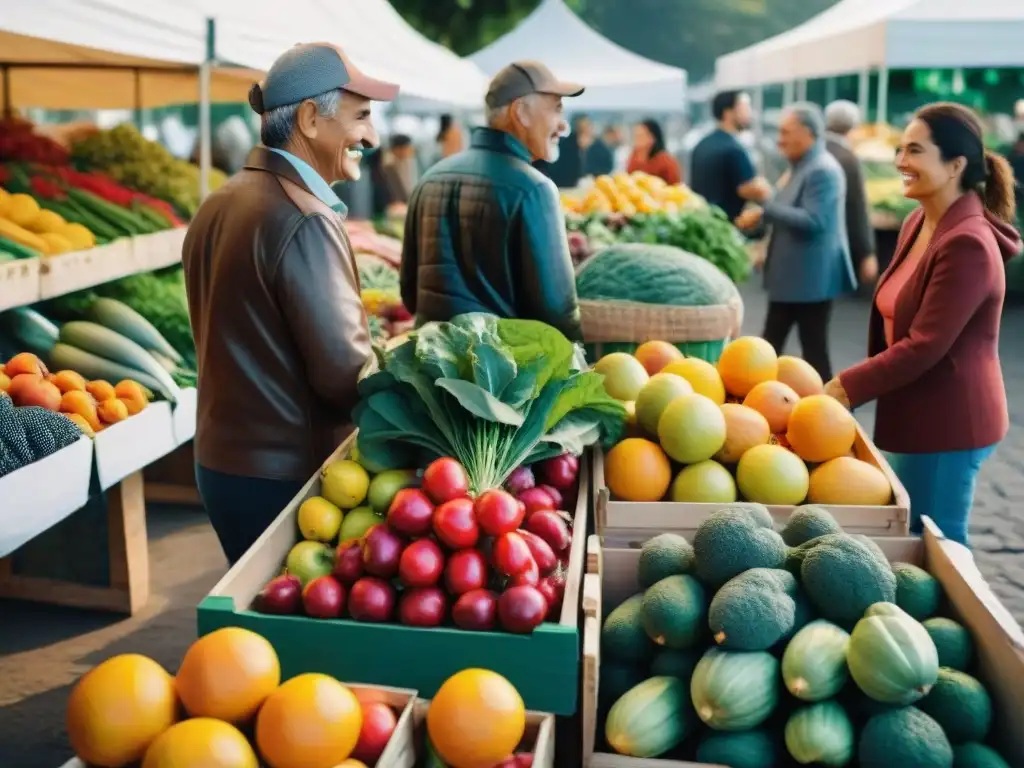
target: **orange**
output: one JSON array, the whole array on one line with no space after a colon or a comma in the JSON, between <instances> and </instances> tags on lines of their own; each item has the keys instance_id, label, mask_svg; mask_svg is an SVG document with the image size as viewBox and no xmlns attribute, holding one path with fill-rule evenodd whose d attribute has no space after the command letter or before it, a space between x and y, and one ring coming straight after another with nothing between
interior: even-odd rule
<instances>
[{"instance_id":1,"label":"orange","mask_svg":"<svg viewBox=\"0 0 1024 768\"><path fill-rule=\"evenodd\" d=\"M743 336L726 345L717 363L717 369L729 394L739 397L745 397L756 384L777 378L778 362L776 352L769 342L757 337Z\"/></svg>"},{"instance_id":2,"label":"orange","mask_svg":"<svg viewBox=\"0 0 1024 768\"><path fill-rule=\"evenodd\" d=\"M806 461L816 463L824 462L849 454L856 438L856 421L850 412L834 398L826 395L813 395L804 398L793 408L786 434L786 438L793 451Z\"/></svg>"},{"instance_id":3,"label":"orange","mask_svg":"<svg viewBox=\"0 0 1024 768\"><path fill-rule=\"evenodd\" d=\"M670 363L683 359L684 355L677 347L665 341L647 341L640 345L633 356L643 365L649 375L657 374Z\"/></svg>"},{"instance_id":4,"label":"orange","mask_svg":"<svg viewBox=\"0 0 1024 768\"><path fill-rule=\"evenodd\" d=\"M811 395L823 393L824 385L821 377L815 369L803 359L791 356L779 356L778 361L778 371L777 376L778 380L788 385L801 397L806 397Z\"/></svg>"},{"instance_id":5,"label":"orange","mask_svg":"<svg viewBox=\"0 0 1024 768\"><path fill-rule=\"evenodd\" d=\"M367 768L366 764L360 761L353 758L349 758L333 768Z\"/></svg>"},{"instance_id":6,"label":"orange","mask_svg":"<svg viewBox=\"0 0 1024 768\"><path fill-rule=\"evenodd\" d=\"M349 688L331 677L322 674L308 673L292 678L284 683L266 699L256 719L256 742L259 752L270 768L332 768L348 758L356 745L362 726L362 711L359 701Z\"/></svg>"},{"instance_id":7,"label":"orange","mask_svg":"<svg viewBox=\"0 0 1024 768\"><path fill-rule=\"evenodd\" d=\"M258 759L247 739L236 727L219 720L208 718L195 718L178 723L159 736L150 746L145 755L141 768L258 768Z\"/></svg>"},{"instance_id":8,"label":"orange","mask_svg":"<svg viewBox=\"0 0 1024 768\"><path fill-rule=\"evenodd\" d=\"M808 496L808 501L813 504L884 506L889 505L892 495L892 488L884 473L876 467L864 461L852 457L842 456L820 465L811 472Z\"/></svg>"},{"instance_id":9,"label":"orange","mask_svg":"<svg viewBox=\"0 0 1024 768\"><path fill-rule=\"evenodd\" d=\"M177 718L177 704L173 677L152 659L136 654L126 654L113 657L101 663L82 677L71 690L66 715L66 727L73 750L80 760L91 765L119 768L140 760L151 743L161 734L173 725Z\"/></svg>"},{"instance_id":10,"label":"orange","mask_svg":"<svg viewBox=\"0 0 1024 768\"><path fill-rule=\"evenodd\" d=\"M431 701L427 714L427 729L430 741L439 757L452 768L491 768L513 752L522 739L525 729L525 712L523 700L512 684L503 676L488 670L470 668L457 673L444 682Z\"/></svg>"},{"instance_id":11,"label":"orange","mask_svg":"<svg viewBox=\"0 0 1024 768\"><path fill-rule=\"evenodd\" d=\"M90 393L99 403L116 397L114 386L104 380L96 380L86 383L86 391Z\"/></svg>"},{"instance_id":12,"label":"orange","mask_svg":"<svg viewBox=\"0 0 1024 768\"><path fill-rule=\"evenodd\" d=\"M709 398L719 405L724 404L726 397L725 389L721 378L715 366L700 358L688 357L668 364L661 372L674 374L687 380L697 394L701 394Z\"/></svg>"},{"instance_id":13,"label":"orange","mask_svg":"<svg viewBox=\"0 0 1024 768\"><path fill-rule=\"evenodd\" d=\"M726 403L719 407L726 419L726 442L714 457L717 461L725 463L736 463L746 451L755 446L769 443L771 436L771 430L767 421L761 413L744 405L735 403Z\"/></svg>"},{"instance_id":14,"label":"orange","mask_svg":"<svg viewBox=\"0 0 1024 768\"><path fill-rule=\"evenodd\" d=\"M779 381L764 381L754 386L744 399L743 404L759 412L767 419L772 433L781 433L786 431L792 410L796 404L800 400L800 396L789 386Z\"/></svg>"},{"instance_id":15,"label":"orange","mask_svg":"<svg viewBox=\"0 0 1024 768\"><path fill-rule=\"evenodd\" d=\"M605 481L613 497L627 501L646 502L659 501L665 496L672 480L672 471L670 462L666 454L658 444L643 438L627 438L611 449L605 458Z\"/></svg>"},{"instance_id":16,"label":"orange","mask_svg":"<svg viewBox=\"0 0 1024 768\"><path fill-rule=\"evenodd\" d=\"M185 709L191 716L215 718L232 723L242 723L251 719L264 701L280 684L280 667L277 655L270 643L259 634L237 627L227 627L202 637L192 644L186 653L176 677L177 690Z\"/></svg>"}]
</instances>

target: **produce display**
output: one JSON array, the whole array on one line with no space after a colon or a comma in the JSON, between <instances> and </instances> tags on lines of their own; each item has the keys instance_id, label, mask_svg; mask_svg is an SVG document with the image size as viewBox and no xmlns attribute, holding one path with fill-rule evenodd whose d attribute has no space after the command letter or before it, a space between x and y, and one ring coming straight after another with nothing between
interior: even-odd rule
<instances>
[{"instance_id":1,"label":"produce display","mask_svg":"<svg viewBox=\"0 0 1024 768\"><path fill-rule=\"evenodd\" d=\"M304 500L296 518L302 539L287 555L283 574L267 584L252 606L257 611L276 614L303 614L312 618L401 623L408 626L435 627L448 623L465 630L529 633L543 621L557 621L561 610L572 538L573 517L563 509L576 506L579 462L576 456L566 454L515 470L502 488L492 488L471 497L469 473L452 458L438 458L423 470L387 470L371 475L358 460L340 459L322 469L321 495Z\"/></svg>"},{"instance_id":2,"label":"produce display","mask_svg":"<svg viewBox=\"0 0 1024 768\"><path fill-rule=\"evenodd\" d=\"M386 260L366 252L358 252L356 258L361 290L361 296L367 315L372 337L377 341L385 341L410 329L413 325L413 319L401 300L398 269Z\"/></svg>"},{"instance_id":3,"label":"produce display","mask_svg":"<svg viewBox=\"0 0 1024 768\"><path fill-rule=\"evenodd\" d=\"M992 700L976 676L972 635L954 620L939 614L944 592L933 576L911 563L891 563L868 537L846 534L824 508L798 508L780 533L774 530L771 515L760 504L736 504L713 513L698 528L691 542L681 536L663 533L645 543L638 558L637 579L642 590L611 610L602 624L599 707L605 742L615 752L641 758L663 757L743 768L770 768L789 764L862 767L1009 768L987 742L992 722Z\"/></svg>"},{"instance_id":4,"label":"produce display","mask_svg":"<svg viewBox=\"0 0 1024 768\"><path fill-rule=\"evenodd\" d=\"M727 344L716 366L697 358L686 358L671 344L655 341L642 345L633 356L615 352L599 360L594 369L605 376L604 385L609 395L625 403L630 416L629 434L605 455L605 481L614 499L637 502L731 503L741 499L771 505L814 504L884 506L890 503L893 490L883 471L853 454L857 422L839 402L823 394L823 381L809 364L796 357L778 357L769 343L757 337L741 337Z\"/></svg>"},{"instance_id":5,"label":"produce display","mask_svg":"<svg viewBox=\"0 0 1024 768\"><path fill-rule=\"evenodd\" d=\"M11 396L5 391L0 391L0 478L35 462L43 459L75 443L83 435L75 423L53 410L37 405L16 406ZM0 385L7 379L6 374L0 372Z\"/></svg>"},{"instance_id":6,"label":"produce display","mask_svg":"<svg viewBox=\"0 0 1024 768\"><path fill-rule=\"evenodd\" d=\"M580 190L561 193L562 206L568 212L577 214L616 213L629 217L642 213L676 213L685 208L698 208L706 206L706 202L684 184L670 185L659 177L640 172L597 176L592 184Z\"/></svg>"}]
</instances>

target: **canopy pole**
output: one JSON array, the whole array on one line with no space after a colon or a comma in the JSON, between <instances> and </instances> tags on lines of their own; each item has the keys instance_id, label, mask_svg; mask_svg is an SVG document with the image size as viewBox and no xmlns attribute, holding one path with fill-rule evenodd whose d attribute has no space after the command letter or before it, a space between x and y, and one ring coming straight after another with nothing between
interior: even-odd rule
<instances>
[{"instance_id":1,"label":"canopy pole","mask_svg":"<svg viewBox=\"0 0 1024 768\"><path fill-rule=\"evenodd\" d=\"M794 101L794 82L788 79L783 86L783 93L782 106L786 107Z\"/></svg>"},{"instance_id":2,"label":"canopy pole","mask_svg":"<svg viewBox=\"0 0 1024 768\"><path fill-rule=\"evenodd\" d=\"M864 69L859 72L858 89L858 104L860 108L863 120L868 123L869 119L868 115L870 94L870 73L868 69Z\"/></svg>"},{"instance_id":3,"label":"canopy pole","mask_svg":"<svg viewBox=\"0 0 1024 768\"><path fill-rule=\"evenodd\" d=\"M805 79L801 79L796 82L796 100L803 102L807 100L808 81Z\"/></svg>"},{"instance_id":4,"label":"canopy pole","mask_svg":"<svg viewBox=\"0 0 1024 768\"><path fill-rule=\"evenodd\" d=\"M876 123L883 124L887 123L888 102L889 80L889 72L888 67L883 65L879 72L879 83L877 99L877 110Z\"/></svg>"},{"instance_id":5,"label":"canopy pole","mask_svg":"<svg viewBox=\"0 0 1024 768\"><path fill-rule=\"evenodd\" d=\"M215 60L215 22L213 18L208 18L206 22L206 56L199 73L199 102L198 109L199 123L198 127L200 150L200 200L205 200L209 193L209 178L212 161L211 142L211 82L213 65Z\"/></svg>"}]
</instances>

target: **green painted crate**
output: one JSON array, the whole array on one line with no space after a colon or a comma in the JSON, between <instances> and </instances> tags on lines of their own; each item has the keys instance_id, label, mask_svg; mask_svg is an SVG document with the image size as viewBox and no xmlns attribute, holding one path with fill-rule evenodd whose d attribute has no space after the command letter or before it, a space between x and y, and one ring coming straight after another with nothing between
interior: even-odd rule
<instances>
[{"instance_id":1,"label":"green painted crate","mask_svg":"<svg viewBox=\"0 0 1024 768\"><path fill-rule=\"evenodd\" d=\"M528 636L498 632L469 632L451 628L416 628L393 624L374 624L343 620L320 620L297 616L266 615L248 609L264 584L280 572L287 553L299 537L296 519L298 507L304 499L320 494L320 476L314 477L245 555L198 606L198 631L201 636L227 626L245 627L269 639L279 655L284 679L306 672L326 673L347 681L415 689L425 698L431 697L451 674L471 666L489 669L506 676L521 694L528 709L568 716L577 711L580 652L579 605L584 564L589 494L589 456L581 463L579 496L576 509L571 555L563 609L558 623L544 623ZM329 461L347 455L352 438L348 439Z\"/></svg>"}]
</instances>

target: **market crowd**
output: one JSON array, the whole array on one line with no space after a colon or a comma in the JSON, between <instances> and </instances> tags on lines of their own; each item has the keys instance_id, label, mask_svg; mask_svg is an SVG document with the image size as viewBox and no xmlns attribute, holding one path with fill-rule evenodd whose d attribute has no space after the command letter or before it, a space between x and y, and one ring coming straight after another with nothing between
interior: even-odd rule
<instances>
[{"instance_id":1,"label":"market crowd","mask_svg":"<svg viewBox=\"0 0 1024 768\"><path fill-rule=\"evenodd\" d=\"M904 224L895 258L878 281L868 331L868 357L834 376L829 359L828 326L833 301L877 271L859 168L845 137L860 118L852 104L788 106L782 121L778 145L790 168L775 187L758 175L737 136L753 119L748 95L730 91L714 98L715 129L693 151L690 184L750 237L764 240L763 276L770 301L763 334L780 353L795 325L804 355L827 381L826 392L851 408L877 400L876 440L912 496L914 513L932 515L950 538L964 541L976 470L1007 432L1008 416L996 344L1005 289L1003 265L1022 245L1013 226L1014 184L1007 161L984 150L980 120L967 108L942 103L922 108L907 127L895 158L907 196L921 203ZM381 145L371 117L370 102L394 100L400 86L365 76L337 46L304 43L284 52L250 93L250 105L261 118L261 141L231 180L204 202L188 231L182 255L199 368L199 405L195 445L197 486L228 560L240 558L349 431L358 376L374 359L342 202L331 184L360 179L363 158ZM441 125L437 161L421 171L410 166L410 141L392 136L388 154L373 167L392 201L408 205L401 268L401 297L418 322L445 321L468 311L542 320L577 342L582 341L580 315L556 179L562 169L578 175L610 172L625 143L622 129L613 126L598 136L586 117L567 124L567 101L583 93L585 84L564 82L539 61L512 62L492 79L485 98L486 123L465 137L453 120ZM655 121L635 125L626 165L678 184L683 176Z\"/></svg>"}]
</instances>

